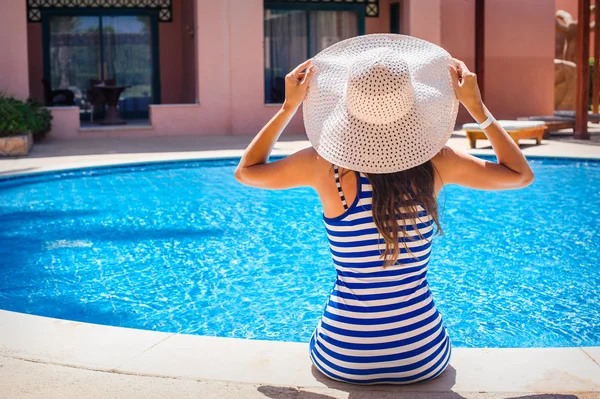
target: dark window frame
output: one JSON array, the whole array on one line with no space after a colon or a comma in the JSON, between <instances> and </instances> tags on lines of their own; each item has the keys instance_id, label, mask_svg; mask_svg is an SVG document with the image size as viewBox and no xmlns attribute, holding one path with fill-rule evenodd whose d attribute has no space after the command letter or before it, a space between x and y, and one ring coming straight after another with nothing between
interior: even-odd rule
<instances>
[{"instance_id":1,"label":"dark window frame","mask_svg":"<svg viewBox=\"0 0 600 399\"><path fill-rule=\"evenodd\" d=\"M155 1L154 4L146 4L148 1L138 0L114 0L110 1L106 0L96 0L96 6L84 5L82 0L72 0L66 4L64 0L55 0L33 1L27 0L27 15L29 23L41 23L45 13L55 11L73 10L84 11L114 10L118 11L122 10L135 11L155 11L159 22L173 22L173 7L172 0L165 0Z\"/></svg>"}]
</instances>

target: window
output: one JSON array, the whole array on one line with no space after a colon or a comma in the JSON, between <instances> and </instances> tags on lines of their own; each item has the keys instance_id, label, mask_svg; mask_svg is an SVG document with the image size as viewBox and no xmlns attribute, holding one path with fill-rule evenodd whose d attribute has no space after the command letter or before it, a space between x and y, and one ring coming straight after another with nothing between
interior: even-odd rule
<instances>
[{"instance_id":1,"label":"window","mask_svg":"<svg viewBox=\"0 0 600 399\"><path fill-rule=\"evenodd\" d=\"M287 7L282 9L272 8L265 8L264 24L265 74L265 103L282 103L285 97L284 88L285 75L298 64L315 55L323 49L342 40L362 34L364 30L364 12L343 10L328 10L312 9L312 7L292 8Z\"/></svg>"}]
</instances>

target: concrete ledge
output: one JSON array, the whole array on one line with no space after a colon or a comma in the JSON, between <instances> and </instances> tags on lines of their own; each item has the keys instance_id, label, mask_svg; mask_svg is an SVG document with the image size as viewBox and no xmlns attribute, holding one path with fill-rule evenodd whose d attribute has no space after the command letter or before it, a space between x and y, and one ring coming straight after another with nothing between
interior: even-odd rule
<instances>
[{"instance_id":1,"label":"concrete ledge","mask_svg":"<svg viewBox=\"0 0 600 399\"><path fill-rule=\"evenodd\" d=\"M198 103L172 103L170 104L151 104L150 103L149 108L154 108L158 109L159 108L183 108L187 107L194 108L200 107Z\"/></svg>"},{"instance_id":2,"label":"concrete ledge","mask_svg":"<svg viewBox=\"0 0 600 399\"><path fill-rule=\"evenodd\" d=\"M55 138L72 138L77 137L79 133L80 117L80 108L77 106L62 106L60 107L51 107L47 108L51 111L53 117L51 131L49 132L49 136Z\"/></svg>"},{"instance_id":3,"label":"concrete ledge","mask_svg":"<svg viewBox=\"0 0 600 399\"><path fill-rule=\"evenodd\" d=\"M215 132L222 131L224 127L222 122L214 121L206 116L210 115L200 108L200 104L163 104L161 105L151 105L149 113L150 122L153 127L152 135L163 136L173 136L189 134L189 132L197 132L200 126L213 125L204 130L203 128L202 132Z\"/></svg>"},{"instance_id":4,"label":"concrete ledge","mask_svg":"<svg viewBox=\"0 0 600 399\"><path fill-rule=\"evenodd\" d=\"M346 389L351 385L328 380L313 368L309 359L308 344L171 334L67 321L0 310L0 356L71 367L128 374L200 380L217 380L247 383L341 389ZM476 392L600 392L600 366L594 359L600 355L600 347L589 348L476 349L454 348L450 368L439 378L433 381L411 385L409 392L446 392L453 391Z\"/></svg>"},{"instance_id":5,"label":"concrete ledge","mask_svg":"<svg viewBox=\"0 0 600 399\"><path fill-rule=\"evenodd\" d=\"M124 133L134 130L152 130L153 127L149 124L137 124L115 125L96 125L80 127L78 131L82 133L97 132L108 132L113 131L117 132Z\"/></svg>"},{"instance_id":6,"label":"concrete ledge","mask_svg":"<svg viewBox=\"0 0 600 399\"><path fill-rule=\"evenodd\" d=\"M128 165L134 166L140 164L157 163L171 161L216 160L230 158L240 158L243 154L243 150L225 150L221 151L203 151L183 153L162 153L141 155L135 154L112 154L81 156L70 156L53 158L60 163L48 163L46 158L28 158L29 161L27 167L16 170L3 170L0 164L0 176L22 176L31 175L43 172L52 172L71 171L93 167ZM272 155L286 155L285 152L274 151Z\"/></svg>"}]
</instances>

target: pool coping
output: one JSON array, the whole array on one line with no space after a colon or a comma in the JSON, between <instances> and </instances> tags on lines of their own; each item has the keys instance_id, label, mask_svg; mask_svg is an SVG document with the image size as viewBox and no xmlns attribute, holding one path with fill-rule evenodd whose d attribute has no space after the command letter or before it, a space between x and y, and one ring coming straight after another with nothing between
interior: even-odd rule
<instances>
[{"instance_id":1,"label":"pool coping","mask_svg":"<svg viewBox=\"0 0 600 399\"><path fill-rule=\"evenodd\" d=\"M47 173L58 172L73 172L115 167L136 167L161 163L171 164L198 161L204 161L234 159L239 159L243 154L245 150L233 149L221 149L217 150L205 150L185 152L159 152L127 154L128 153L114 154L75 155L28 159L24 158L15 159L14 162L24 166L36 165L25 170L36 169L32 171L12 170L4 171L0 170L0 182L14 179L41 176ZM583 162L600 162L600 145L595 152L588 152L584 155L576 154L577 149L585 146L581 144L563 143L569 146L565 151L554 148L544 150L533 147L538 153L528 153L529 148L522 150L528 159L575 160ZM310 146L309 142L305 140L277 143L271 155L273 157L289 155L299 149ZM473 155L486 157L495 156L494 150L487 149L468 149L467 152ZM452 148L465 150L456 144L461 139L448 141ZM50 160L49 164L40 160Z\"/></svg>"},{"instance_id":2,"label":"pool coping","mask_svg":"<svg viewBox=\"0 0 600 399\"><path fill-rule=\"evenodd\" d=\"M20 172L0 175L0 183L19 180L48 176L54 176L58 174L77 173L91 172L118 169L150 167L165 165L171 166L184 165L190 163L196 163L216 161L234 161L239 160L243 153L243 151L236 155L231 154L223 155L214 155L214 151L207 151L209 154L198 153L193 156L172 160L152 159L126 162L116 161L109 163L96 164L85 166L59 167L55 168L49 167L33 172ZM587 156L585 157L570 155L552 156L533 154L526 157L530 159L556 161L573 161L595 163L600 164L600 155L596 158ZM276 152L272 154L271 158L280 158L289 155L287 152L283 153ZM493 156L493 154L488 154L476 153L475 155L485 159Z\"/></svg>"},{"instance_id":3,"label":"pool coping","mask_svg":"<svg viewBox=\"0 0 600 399\"><path fill-rule=\"evenodd\" d=\"M373 390L377 387L363 388L326 379L312 368L306 343L253 340L173 334L77 322L0 310L0 356L29 361L105 372L206 381L214 380L241 383L258 383L282 386L329 388L345 391L351 390ZM397 389L403 392L474 392L579 393L600 392L600 346L594 347L550 348L454 348L449 369L437 380ZM186 162L240 158L242 150L212 150L183 153L149 153L135 154L136 161L126 161L132 154L55 157L53 163L45 164L34 172L2 174L0 180L24 179L53 173L82 171L96 167L132 167L163 162ZM525 154L531 158L569 159L597 161L600 156L591 156ZM274 149L273 156L284 156L293 151L286 149ZM476 155L494 155L490 150L469 151Z\"/></svg>"},{"instance_id":4,"label":"pool coping","mask_svg":"<svg viewBox=\"0 0 600 399\"><path fill-rule=\"evenodd\" d=\"M0 310L0 356L29 361L104 372L205 381L217 381L311 388L330 388L340 390L370 389L328 380L315 371L311 364L306 343L255 340L176 334L84 323ZM566 348L454 348L449 369L436 380L398 388L404 392L496 392L567 393L600 392L600 347Z\"/></svg>"}]
</instances>

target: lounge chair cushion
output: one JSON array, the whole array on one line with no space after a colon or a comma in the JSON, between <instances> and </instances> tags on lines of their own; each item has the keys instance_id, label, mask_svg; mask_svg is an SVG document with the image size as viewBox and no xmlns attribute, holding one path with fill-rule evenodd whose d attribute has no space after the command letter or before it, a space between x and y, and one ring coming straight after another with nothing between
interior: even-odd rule
<instances>
[{"instance_id":1,"label":"lounge chair cushion","mask_svg":"<svg viewBox=\"0 0 600 399\"><path fill-rule=\"evenodd\" d=\"M507 131L514 131L533 128L538 127L542 127L546 124L542 121L529 121L507 120L499 120L500 125ZM462 126L462 130L481 130L478 124L474 123L467 123Z\"/></svg>"}]
</instances>

